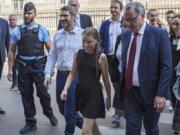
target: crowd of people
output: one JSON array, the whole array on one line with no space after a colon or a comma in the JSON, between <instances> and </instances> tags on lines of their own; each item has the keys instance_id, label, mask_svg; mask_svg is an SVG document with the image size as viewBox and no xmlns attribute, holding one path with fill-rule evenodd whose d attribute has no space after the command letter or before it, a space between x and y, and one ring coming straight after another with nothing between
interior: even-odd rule
<instances>
[{"instance_id":1,"label":"crowd of people","mask_svg":"<svg viewBox=\"0 0 180 135\"><path fill-rule=\"evenodd\" d=\"M48 118L52 126L56 126L58 121L52 110L51 103L51 97L48 91L49 86L51 83L51 78L54 74L56 68L57 72L56 79L56 100L60 113L64 116L65 124L64 135L73 135L76 127L82 129L82 135L102 135L96 122L96 118L105 118L105 112L109 110L112 104L115 113L112 120L112 127L120 127L121 117L124 117L126 121L126 135L141 135L142 122L147 135L159 135L160 133L158 124L160 116L166 105L166 100L171 100L170 110L174 110L174 115L172 123L172 127L175 135L178 135L180 130L180 101L178 97L180 97L180 87L174 84L180 84L178 71L180 71L180 14L176 13L172 10L168 10L165 15L167 22L167 26L160 20L158 10L153 8L148 10L146 15L144 6L138 2L130 2L123 6L122 2L118 0L111 0L110 5L110 10L111 16L107 19L102 21L98 28L94 28L90 15L79 13L80 4L78 0L68 0L68 5L61 7L59 17L60 18L57 32L53 36L52 42L47 29L35 21L36 14L36 6L31 2L24 4L23 20L22 24L17 25L17 19L15 14L9 14L9 24L5 19L0 18L0 77L2 73L3 66L7 53L8 57L8 73L7 77L12 83L11 89L21 94L24 111L25 122L25 126L20 130L20 134L25 134L37 129L36 125L37 121L35 117L36 111L33 94L34 92L34 83L44 114ZM0 114L5 114L4 110L0 107ZM112 89L114 90L114 95L111 97ZM104 97L103 89L107 92ZM48 55L44 54L47 49ZM179 92L175 92L178 88Z\"/></svg>"}]
</instances>

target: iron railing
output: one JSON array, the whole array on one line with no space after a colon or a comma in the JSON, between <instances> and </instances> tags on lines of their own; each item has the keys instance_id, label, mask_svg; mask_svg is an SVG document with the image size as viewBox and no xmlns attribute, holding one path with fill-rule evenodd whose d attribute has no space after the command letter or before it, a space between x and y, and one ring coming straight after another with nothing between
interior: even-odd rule
<instances>
[{"instance_id":1,"label":"iron railing","mask_svg":"<svg viewBox=\"0 0 180 135\"><path fill-rule=\"evenodd\" d=\"M51 34L54 34L57 29L58 25L59 16L59 10L50 10L46 11L38 11L36 19L36 23L37 22L47 28ZM110 17L110 13L109 9L101 9L95 8L97 9L89 9L81 11L82 13L89 14L91 16L94 26L97 27L101 24L102 21ZM169 6L166 7L150 5L148 7L146 4L146 10L148 10L150 8L157 8L159 12L160 20L165 23L165 12L170 9L175 11L176 13L180 13L180 5ZM23 19L22 13L18 12L14 13L17 15L18 20L18 24L22 23L22 17ZM8 13L1 13L0 16L6 19L8 19Z\"/></svg>"}]
</instances>

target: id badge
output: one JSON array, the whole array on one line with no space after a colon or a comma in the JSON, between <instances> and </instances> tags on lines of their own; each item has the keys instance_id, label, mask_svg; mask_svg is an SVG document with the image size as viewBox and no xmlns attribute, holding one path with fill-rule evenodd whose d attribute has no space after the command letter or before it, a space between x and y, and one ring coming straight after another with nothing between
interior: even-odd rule
<instances>
[{"instance_id":1,"label":"id badge","mask_svg":"<svg viewBox=\"0 0 180 135\"><path fill-rule=\"evenodd\" d=\"M174 38L172 44L177 46L178 42L178 39L176 38Z\"/></svg>"}]
</instances>

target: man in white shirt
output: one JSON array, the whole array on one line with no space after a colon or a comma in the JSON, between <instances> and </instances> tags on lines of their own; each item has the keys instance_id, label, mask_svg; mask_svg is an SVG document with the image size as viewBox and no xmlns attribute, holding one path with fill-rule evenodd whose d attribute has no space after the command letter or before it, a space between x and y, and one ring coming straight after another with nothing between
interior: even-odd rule
<instances>
[{"instance_id":1,"label":"man in white shirt","mask_svg":"<svg viewBox=\"0 0 180 135\"><path fill-rule=\"evenodd\" d=\"M117 38L121 33L122 32L121 23L121 12L123 8L123 3L118 0L111 0L110 6L111 18L104 21L102 23L100 27L100 35L102 43L102 48L107 57L108 62L109 66L110 76L112 81L111 67L111 63L115 50L115 46ZM119 107L114 101L113 106L115 109L115 114L112 121L113 127L118 127L120 124L120 114L118 110L119 110ZM114 87L115 89L115 83L113 83Z\"/></svg>"},{"instance_id":2,"label":"man in white shirt","mask_svg":"<svg viewBox=\"0 0 180 135\"><path fill-rule=\"evenodd\" d=\"M83 30L80 28L75 26L74 21L76 14L74 9L70 6L65 6L61 8L60 13L60 19L63 25L62 29L58 30L54 37L53 42L53 44L50 49L45 69L45 74L46 78L44 82L44 86L48 87L51 82L51 74L54 68L56 63L57 63L57 67L56 88L56 98L60 113L64 115L66 122L65 131L65 135L73 135L76 126L80 128L82 128L83 120L78 113L75 108L75 90L77 82L77 79L75 79L68 91L67 97L67 101L62 101L60 98L61 93L63 89L67 78L70 71L72 67L74 53L78 51L82 46L82 41L81 34Z\"/></svg>"},{"instance_id":3,"label":"man in white shirt","mask_svg":"<svg viewBox=\"0 0 180 135\"><path fill-rule=\"evenodd\" d=\"M16 60L13 67L13 71L12 84L10 90L15 91L18 93L20 93L20 91L18 89L18 84L17 80L18 82L17 77L17 62ZM10 14L9 17L9 27L10 37L12 32L16 27L17 25L17 18L15 14Z\"/></svg>"}]
</instances>

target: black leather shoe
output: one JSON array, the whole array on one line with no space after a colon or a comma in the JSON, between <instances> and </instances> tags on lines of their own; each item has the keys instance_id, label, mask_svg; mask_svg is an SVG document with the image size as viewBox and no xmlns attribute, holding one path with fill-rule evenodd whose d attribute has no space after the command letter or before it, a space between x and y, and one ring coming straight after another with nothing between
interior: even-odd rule
<instances>
[{"instance_id":1,"label":"black leather shoe","mask_svg":"<svg viewBox=\"0 0 180 135\"><path fill-rule=\"evenodd\" d=\"M24 134L37 130L37 129L36 125L33 126L25 125L25 127L24 127L20 130L20 134Z\"/></svg>"},{"instance_id":2,"label":"black leather shoe","mask_svg":"<svg viewBox=\"0 0 180 135\"><path fill-rule=\"evenodd\" d=\"M0 114L5 114L5 113L4 109L3 111L1 107L0 110Z\"/></svg>"},{"instance_id":3,"label":"black leather shoe","mask_svg":"<svg viewBox=\"0 0 180 135\"><path fill-rule=\"evenodd\" d=\"M56 126L58 123L58 122L57 118L53 115L54 116L49 117L50 122L52 126Z\"/></svg>"},{"instance_id":4,"label":"black leather shoe","mask_svg":"<svg viewBox=\"0 0 180 135\"><path fill-rule=\"evenodd\" d=\"M174 131L173 135L174 134L175 135L179 135L179 132L178 131Z\"/></svg>"}]
</instances>

